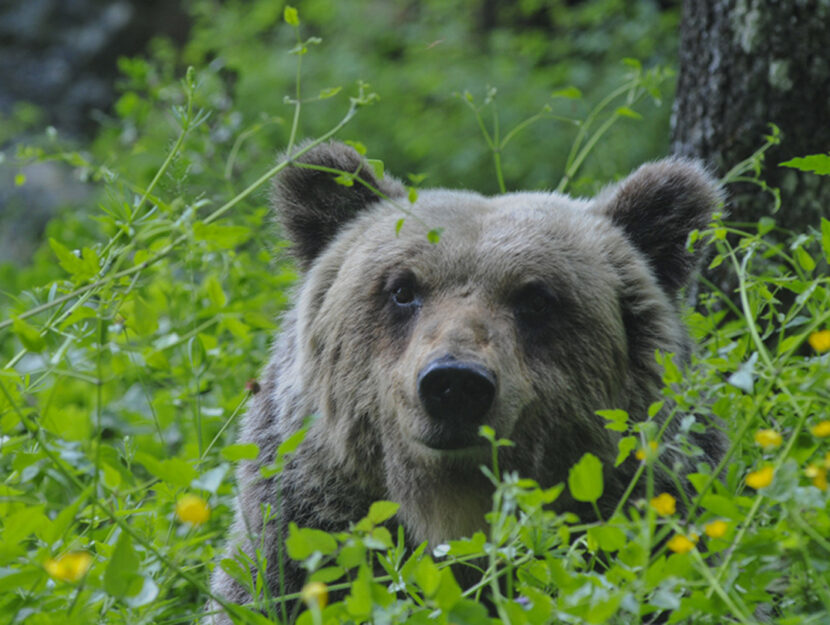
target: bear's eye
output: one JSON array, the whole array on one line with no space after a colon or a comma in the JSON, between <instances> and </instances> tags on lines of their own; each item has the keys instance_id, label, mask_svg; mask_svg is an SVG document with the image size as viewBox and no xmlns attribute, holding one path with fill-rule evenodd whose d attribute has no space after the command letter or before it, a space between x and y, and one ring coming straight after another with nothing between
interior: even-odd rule
<instances>
[{"instance_id":1,"label":"bear's eye","mask_svg":"<svg viewBox=\"0 0 830 625\"><path fill-rule=\"evenodd\" d=\"M389 285L388 290L391 300L395 306L408 308L409 307L417 306L419 302L419 298L415 278L411 273L405 273L394 278Z\"/></svg>"},{"instance_id":2,"label":"bear's eye","mask_svg":"<svg viewBox=\"0 0 830 625\"><path fill-rule=\"evenodd\" d=\"M515 300L515 309L520 318L535 324L545 321L553 312L557 302L556 297L544 286L540 284L529 284L522 288L518 293Z\"/></svg>"},{"instance_id":3,"label":"bear's eye","mask_svg":"<svg viewBox=\"0 0 830 625\"><path fill-rule=\"evenodd\" d=\"M411 285L404 284L394 287L392 294L393 299L397 305L407 305L412 303L415 298L414 290Z\"/></svg>"}]
</instances>

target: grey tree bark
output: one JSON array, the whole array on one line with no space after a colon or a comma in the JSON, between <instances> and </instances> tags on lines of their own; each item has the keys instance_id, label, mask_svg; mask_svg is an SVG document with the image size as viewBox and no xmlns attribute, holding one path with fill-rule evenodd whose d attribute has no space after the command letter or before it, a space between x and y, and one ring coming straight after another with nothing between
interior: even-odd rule
<instances>
[{"instance_id":1,"label":"grey tree bark","mask_svg":"<svg viewBox=\"0 0 830 625\"><path fill-rule=\"evenodd\" d=\"M764 177L768 184L782 189L782 208L775 218L779 225L800 231L830 213L830 177L800 172L777 165L795 156L830 152L830 2L823 0L685 0L683 8L677 93L672 122L672 147L676 153L705 159L722 175L761 146L772 122L781 129L781 143L766 154ZM754 221L771 212L773 203L756 186L743 185L729 189L731 221Z\"/></svg>"}]
</instances>

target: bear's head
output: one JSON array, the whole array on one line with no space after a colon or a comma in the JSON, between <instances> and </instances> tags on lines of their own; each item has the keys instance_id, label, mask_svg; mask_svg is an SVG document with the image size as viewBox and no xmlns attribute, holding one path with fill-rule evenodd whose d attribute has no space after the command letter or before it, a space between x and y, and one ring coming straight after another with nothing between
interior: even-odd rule
<instances>
[{"instance_id":1,"label":"bear's head","mask_svg":"<svg viewBox=\"0 0 830 625\"><path fill-rule=\"evenodd\" d=\"M655 359L656 349L686 357L690 345L676 309L677 291L689 281L696 263L685 247L689 231L706 226L720 198L716 184L696 162L674 158L646 165L589 201L549 192L526 192L487 197L469 191L421 190L414 205L407 200L404 187L390 176L380 178L356 151L334 142L308 149L275 179L275 207L304 273L295 314L297 355L304 396L311 396L320 418L308 436L377 497L401 502L400 518L417 539L446 540L481 528L492 488L478 467L489 459L490 449L478 432L483 424L516 443L499 457L503 470L514 470L547 486L566 480L568 469L588 450L604 460L607 497L623 492L630 475L613 468L619 434L605 428L597 409L626 409L633 419L644 419L649 404L659 397L660 371ZM441 227L440 242L429 242L427 232ZM564 495L557 504L570 509L579 506ZM343 177L335 181L336 171L355 175Z\"/></svg>"}]
</instances>

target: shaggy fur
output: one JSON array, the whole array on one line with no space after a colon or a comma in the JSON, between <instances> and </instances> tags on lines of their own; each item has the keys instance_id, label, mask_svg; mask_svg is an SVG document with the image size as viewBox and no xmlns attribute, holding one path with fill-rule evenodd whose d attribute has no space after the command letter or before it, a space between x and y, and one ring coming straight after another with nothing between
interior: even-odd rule
<instances>
[{"instance_id":1,"label":"shaggy fur","mask_svg":"<svg viewBox=\"0 0 830 625\"><path fill-rule=\"evenodd\" d=\"M554 193L513 193L490 198L467 191L427 190L409 207L401 184L388 176L380 181L353 149L336 143L316 146L299 161L354 173L392 200L383 200L358 181L349 187L335 183L331 174L294 165L276 179L274 205L304 272L294 310L287 314L241 431L241 441L259 445L259 458L238 467L239 504L228 554L252 550L250 535L263 539L271 594L279 595L279 545L289 523L335 531L364 516L374 499L394 500L401 505L397 518L412 546L426 540L433 544L483 529L493 489L477 467L488 460L489 450L474 434L482 422L516 443L499 457L501 465L548 486L565 481L569 469L588 450L605 463L605 493L599 507L612 510L637 467L633 459L613 469L619 434L606 429L596 409L623 408L635 419L644 419L648 405L660 397L661 375L654 351L673 352L681 362L687 360L691 345L676 310L676 291L688 282L696 263L684 247L689 231L706 225L720 198L715 182L696 162L674 158L646 165L590 201ZM445 426L427 415L418 394L419 373L430 363L449 356L485 368L495 379L494 402L478 422L469 425L469 444L441 450ZM277 478L261 479L259 469L273 460L277 446L300 427L308 415L319 415L283 474L279 502ZM218 566L213 577L213 590L234 603L251 600ZM718 429L711 427L692 437L712 463L721 456L723 445ZM287 593L299 591L305 575L288 560L281 580ZM693 469L687 457L667 450L662 460L682 473ZM593 511L563 494L555 505L589 518ZM279 519L262 528L261 505L279 509ZM397 236L396 225L402 216L395 199L413 211ZM428 243L426 232L435 226L444 228L439 244ZM667 476L658 476L657 491L675 489ZM665 436L677 431L674 419ZM223 615L215 623L230 623Z\"/></svg>"}]
</instances>

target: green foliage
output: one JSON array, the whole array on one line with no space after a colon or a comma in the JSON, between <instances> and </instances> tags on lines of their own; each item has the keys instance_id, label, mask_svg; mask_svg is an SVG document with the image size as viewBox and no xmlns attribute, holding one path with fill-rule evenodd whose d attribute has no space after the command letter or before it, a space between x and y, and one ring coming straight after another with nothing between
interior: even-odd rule
<instances>
[{"instance_id":1,"label":"green foliage","mask_svg":"<svg viewBox=\"0 0 830 625\"><path fill-rule=\"evenodd\" d=\"M259 457L258 447L231 443L236 423L249 398L295 274L268 222L264 185L286 162L265 167L275 146L286 146L307 135L318 141L341 131L376 138L367 154L401 155L396 171L429 171L431 185L463 179L482 189L541 184L553 169L565 172L560 188L596 187L617 173L614 132L642 116L641 127L660 118L648 107L666 74L631 61L613 89L598 80L601 96L576 62L528 78L526 60L541 64L567 44L533 31L521 39L494 28L485 45L499 53L475 70L463 51L475 35L455 13L474 4L426 2L420 20L384 7L378 19L399 23L401 39L373 30L373 47L412 58L407 75L365 116L358 110L378 99L363 82L336 93L328 79L349 82L364 67L335 43L317 62L318 39L301 39L306 28L327 40L336 26L369 23L361 9L315 0L295 10L270 3L193 3L198 20L185 55L198 64L180 83L172 79L176 53L159 43L154 61L122 60L125 92L91 155L64 150L58 139L20 152L23 159L61 159L103 189L94 219L70 214L52 223L31 268L0 276L7 297L0 302L0 615L9 623L182 623L195 621L209 596L207 582L232 516L234 490L230 463ZM499 469L499 450L511 443L482 428L492 448L492 465L484 469L496 485L486 533L408 551L393 522L397 504L379 501L345 533L290 526L285 553L331 591L331 603L296 608L263 590L279 563L265 562L261 552L225 559L220 566L257 596L255 606L228 607L239 623L399 622L404 623L644 623L663 612L671 623L756 623L763 612L777 623L824 623L830 613L830 526L828 389L830 385L830 221L802 233L783 233L768 216L744 231L720 221L690 237L689 245L713 247L712 266L728 262L740 281L735 295L706 284L698 309L687 316L700 351L688 371L662 353L665 398L650 407L644 421L611 407L598 413L620 447L616 465L634 454L648 488L644 499L628 493L607 518L591 522L551 510L560 495L596 504L610 468L588 453L571 470L567 483L547 488ZM604 15L646 10L607 0L579 4L523 2L496 12L498 20L547 19L587 38L575 48L604 57ZM700 458L693 495L673 512L653 489L653 474L667 450ZM494 90L459 100L434 77L437 62L479 85L485 72L504 79L508 53L515 53L517 77L499 82L528 108L495 109ZM709 467L685 434L702 427L691 414L720 418L732 444L719 467ZM300 87L284 88L284 74L312 64L315 97L303 99ZM305 430L283 443L263 475L277 475L302 442ZM550 124L566 111L574 132L566 144L546 143ZM757 180L763 150L729 172L729 180ZM666 407L681 426L679 436L668 438L653 419ZM274 93L289 92L290 122L277 116ZM425 48L426 21L440 32L441 44ZM293 47L293 55L274 54L275 43ZM559 163L535 155L556 152ZM381 69L376 84L392 81ZM628 41L641 34L634 23ZM438 137L454 143L444 151Z\"/></svg>"}]
</instances>

